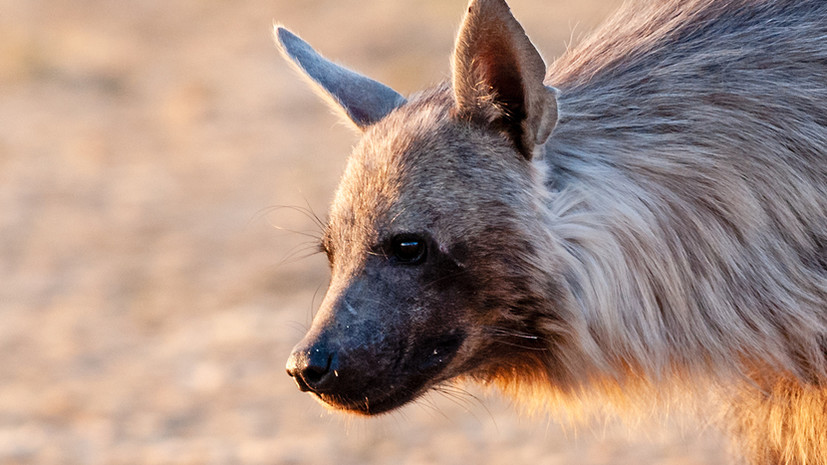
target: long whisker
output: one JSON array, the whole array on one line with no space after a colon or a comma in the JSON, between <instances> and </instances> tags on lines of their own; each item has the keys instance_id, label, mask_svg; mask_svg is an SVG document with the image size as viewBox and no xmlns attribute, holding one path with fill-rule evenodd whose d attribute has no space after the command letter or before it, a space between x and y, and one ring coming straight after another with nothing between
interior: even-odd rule
<instances>
[{"instance_id":1,"label":"long whisker","mask_svg":"<svg viewBox=\"0 0 827 465\"><path fill-rule=\"evenodd\" d=\"M293 321L289 321L285 324L302 335L304 334L308 331L309 327L307 324L304 324L297 321L291 320Z\"/></svg>"},{"instance_id":2,"label":"long whisker","mask_svg":"<svg viewBox=\"0 0 827 465\"><path fill-rule=\"evenodd\" d=\"M314 255L321 253L321 251L315 242L304 242L292 247L279 262L277 262L276 266L282 266L302 260Z\"/></svg>"},{"instance_id":3,"label":"long whisker","mask_svg":"<svg viewBox=\"0 0 827 465\"><path fill-rule=\"evenodd\" d=\"M317 287L315 290L311 300L311 305L310 309L311 319L315 318L315 314L318 310L318 308L315 304L315 301L318 294L321 288L325 283L321 282Z\"/></svg>"},{"instance_id":4,"label":"long whisker","mask_svg":"<svg viewBox=\"0 0 827 465\"><path fill-rule=\"evenodd\" d=\"M320 242L320 236L316 233L304 231L295 230L275 225L270 224L271 227L279 231L290 232L288 233L297 234L306 237L312 238L319 242Z\"/></svg>"},{"instance_id":5,"label":"long whisker","mask_svg":"<svg viewBox=\"0 0 827 465\"><path fill-rule=\"evenodd\" d=\"M515 337L532 340L538 340L541 338L539 336L528 333L523 332L516 330L492 326L484 326L483 328L488 334L504 336Z\"/></svg>"},{"instance_id":6,"label":"long whisker","mask_svg":"<svg viewBox=\"0 0 827 465\"><path fill-rule=\"evenodd\" d=\"M327 223L316 214L305 199L307 206L278 205L262 208L252 216L248 222L248 225L259 220L263 217L279 210L288 210L300 213L311 221L317 229L311 233L299 231L293 231L289 229L278 226L268 221L269 224L277 229L304 234L311 234L315 237L319 238L327 228Z\"/></svg>"},{"instance_id":7,"label":"long whisker","mask_svg":"<svg viewBox=\"0 0 827 465\"><path fill-rule=\"evenodd\" d=\"M441 410L438 407L436 403L431 395L432 391L428 391L425 395L421 396L415 404L420 408L427 411L431 415L437 414L448 421L452 421L452 419Z\"/></svg>"},{"instance_id":8,"label":"long whisker","mask_svg":"<svg viewBox=\"0 0 827 465\"><path fill-rule=\"evenodd\" d=\"M461 407L467 412L473 416L477 421L481 423L480 419L472 409L476 404L485 411L487 415L496 426L496 421L492 413L480 398L466 390L454 384L440 384L431 389L438 393L455 404Z\"/></svg>"},{"instance_id":9,"label":"long whisker","mask_svg":"<svg viewBox=\"0 0 827 465\"><path fill-rule=\"evenodd\" d=\"M542 344L542 337L512 329L489 326L482 327L485 334L496 338L498 343L522 349L542 352L550 350L545 344ZM537 345L532 345L527 342L522 344L520 341L535 341Z\"/></svg>"},{"instance_id":10,"label":"long whisker","mask_svg":"<svg viewBox=\"0 0 827 465\"><path fill-rule=\"evenodd\" d=\"M320 229L320 231L324 231L328 227L328 222L321 219L315 212L311 206L308 199L304 197L306 207L304 212Z\"/></svg>"}]
</instances>

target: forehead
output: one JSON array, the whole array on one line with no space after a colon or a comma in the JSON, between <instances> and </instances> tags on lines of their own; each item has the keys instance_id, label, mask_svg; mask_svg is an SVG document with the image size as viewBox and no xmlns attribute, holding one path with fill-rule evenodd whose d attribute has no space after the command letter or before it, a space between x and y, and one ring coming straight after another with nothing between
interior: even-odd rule
<instances>
[{"instance_id":1,"label":"forehead","mask_svg":"<svg viewBox=\"0 0 827 465\"><path fill-rule=\"evenodd\" d=\"M514 155L503 135L484 131L468 122L459 121L452 116L453 101L449 89L438 89L434 93L415 98L369 129L355 148L349 160L330 212L329 240L348 242L351 247L360 240L364 245L375 244L383 235L405 232L432 232L452 217L473 210L481 187L512 184L506 177L512 173L505 150Z\"/></svg>"},{"instance_id":2,"label":"forehead","mask_svg":"<svg viewBox=\"0 0 827 465\"><path fill-rule=\"evenodd\" d=\"M424 101L414 101L396 111L369 129L354 149L350 157L331 210L331 219L347 223L365 222L370 224L400 208L415 208L412 202L425 200L439 185L447 183L454 176L456 163L451 160L458 156L457 144L465 138L461 126L451 119L449 111L439 100L428 99Z\"/></svg>"}]
</instances>

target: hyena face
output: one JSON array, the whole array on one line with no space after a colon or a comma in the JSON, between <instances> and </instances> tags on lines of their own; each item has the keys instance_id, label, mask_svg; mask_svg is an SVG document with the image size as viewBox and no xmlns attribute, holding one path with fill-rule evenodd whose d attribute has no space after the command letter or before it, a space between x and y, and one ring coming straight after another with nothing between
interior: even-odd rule
<instances>
[{"instance_id":1,"label":"hyena face","mask_svg":"<svg viewBox=\"0 0 827 465\"><path fill-rule=\"evenodd\" d=\"M545 65L502 1L473 1L458 38L453 87L444 85L407 100L385 86L326 61L295 36L280 28L276 33L283 50L365 133L351 157L333 204L322 245L329 258L332 272L330 287L308 334L294 349L286 368L302 390L311 391L331 407L367 414L381 413L407 402L440 382L463 374L485 378L501 376L533 358L532 353L549 344L535 327L544 323L538 311L553 285L538 272L538 248L548 249L542 226L542 195L537 193L539 170L531 161L533 149L546 140L556 121L555 91L542 85Z\"/></svg>"},{"instance_id":2,"label":"hyena face","mask_svg":"<svg viewBox=\"0 0 827 465\"><path fill-rule=\"evenodd\" d=\"M465 372L492 369L502 348L498 342L530 346L537 341L529 338L513 341L504 335L528 333L525 328L512 328L513 322L502 321L503 309L516 294L527 298L526 280L513 265L531 254L532 238L523 236L521 224L532 219L515 217L510 202L528 202L530 165L516 155L507 141L451 119L446 109L434 109L426 96L418 116L412 108L389 116L372 128L351 158L333 206L323 244L332 264L331 284L312 329L291 357L290 369L302 388L314 391L329 404L368 413L381 412L411 399L433 384ZM473 193L482 187L497 194L483 200ZM411 116L422 125L411 125ZM529 262L522 269L529 272Z\"/></svg>"}]
</instances>

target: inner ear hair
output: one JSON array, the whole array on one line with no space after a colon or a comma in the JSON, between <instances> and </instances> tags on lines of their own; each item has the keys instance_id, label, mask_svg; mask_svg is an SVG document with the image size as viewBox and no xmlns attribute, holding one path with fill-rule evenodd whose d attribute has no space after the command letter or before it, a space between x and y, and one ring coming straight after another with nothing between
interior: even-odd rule
<instances>
[{"instance_id":1,"label":"inner ear hair","mask_svg":"<svg viewBox=\"0 0 827 465\"><path fill-rule=\"evenodd\" d=\"M556 92L543 84L546 68L542 58L508 8L503 0L472 0L459 32L455 48L453 84L458 116L491 124L496 129L504 131L522 155L530 160L535 146L546 141L557 121Z\"/></svg>"}]
</instances>

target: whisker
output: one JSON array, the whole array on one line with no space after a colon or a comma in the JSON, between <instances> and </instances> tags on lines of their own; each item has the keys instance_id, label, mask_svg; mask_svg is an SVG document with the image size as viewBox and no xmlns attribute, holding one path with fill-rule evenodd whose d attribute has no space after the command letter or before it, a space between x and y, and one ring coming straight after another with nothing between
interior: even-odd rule
<instances>
[{"instance_id":1,"label":"whisker","mask_svg":"<svg viewBox=\"0 0 827 465\"><path fill-rule=\"evenodd\" d=\"M453 420L441 410L439 408L432 396L432 392L430 391L425 394L426 395L421 396L415 404L418 407L426 411L431 415L437 414L443 418L450 421Z\"/></svg>"},{"instance_id":2,"label":"whisker","mask_svg":"<svg viewBox=\"0 0 827 465\"><path fill-rule=\"evenodd\" d=\"M304 324L294 320L286 322L287 326L303 335L308 331L309 327L307 324Z\"/></svg>"},{"instance_id":3,"label":"whisker","mask_svg":"<svg viewBox=\"0 0 827 465\"><path fill-rule=\"evenodd\" d=\"M542 343L542 339L538 336L506 328L493 327L489 326L484 326L483 329L484 333L497 339L498 343L513 347L541 352L547 351L550 349L543 344ZM512 338L528 341L536 341L539 345L529 345L528 343L522 344L518 341L508 340Z\"/></svg>"},{"instance_id":4,"label":"whisker","mask_svg":"<svg viewBox=\"0 0 827 465\"><path fill-rule=\"evenodd\" d=\"M294 231L277 225L268 220L268 224L277 229L302 234L311 235L319 239L327 228L327 223L318 216L312 209L306 199L307 207L284 205L277 205L263 208L256 212L250 219L247 224L249 225L274 212L281 210L288 210L300 213L311 221L318 230L311 233L299 231Z\"/></svg>"},{"instance_id":5,"label":"whisker","mask_svg":"<svg viewBox=\"0 0 827 465\"><path fill-rule=\"evenodd\" d=\"M433 390L460 407L475 418L479 423L483 422L472 409L475 405L482 408L496 427L496 421L492 413L480 398L466 390L454 384L441 384L434 387Z\"/></svg>"},{"instance_id":6,"label":"whisker","mask_svg":"<svg viewBox=\"0 0 827 465\"><path fill-rule=\"evenodd\" d=\"M276 263L276 266L282 266L293 263L308 258L322 252L318 249L315 243L310 243L306 242L304 243L298 244L290 249L282 259Z\"/></svg>"},{"instance_id":7,"label":"whisker","mask_svg":"<svg viewBox=\"0 0 827 465\"><path fill-rule=\"evenodd\" d=\"M541 338L539 336L527 333L521 332L516 330L503 328L500 327L484 326L483 329L490 334L497 335L515 337L533 340L538 340Z\"/></svg>"},{"instance_id":8,"label":"whisker","mask_svg":"<svg viewBox=\"0 0 827 465\"><path fill-rule=\"evenodd\" d=\"M316 233L304 231L295 230L275 225L271 223L270 226L274 229L281 231L288 232L293 234L297 234L302 236L309 237L315 239L319 242L321 242L320 236Z\"/></svg>"},{"instance_id":9,"label":"whisker","mask_svg":"<svg viewBox=\"0 0 827 465\"><path fill-rule=\"evenodd\" d=\"M539 352L545 352L550 350L545 347L538 347L521 344L505 340L500 340L498 343L512 347Z\"/></svg>"},{"instance_id":10,"label":"whisker","mask_svg":"<svg viewBox=\"0 0 827 465\"><path fill-rule=\"evenodd\" d=\"M475 417L475 419L479 420L471 409L471 408L474 403L473 399L469 399L464 396L462 392L457 392L444 387L434 387L432 391L440 394L444 398L448 400L455 405L460 406L465 412L470 414Z\"/></svg>"},{"instance_id":11,"label":"whisker","mask_svg":"<svg viewBox=\"0 0 827 465\"><path fill-rule=\"evenodd\" d=\"M314 221L316 225L320 228L320 231L324 231L328 226L328 222L321 219L315 212L311 206L308 199L304 197L306 207L304 211L303 211L310 219Z\"/></svg>"},{"instance_id":12,"label":"whisker","mask_svg":"<svg viewBox=\"0 0 827 465\"><path fill-rule=\"evenodd\" d=\"M322 282L316 287L316 288L312 297L310 309L311 319L315 318L315 314L318 310L318 307L316 307L315 302L317 296L321 287L326 283Z\"/></svg>"}]
</instances>

